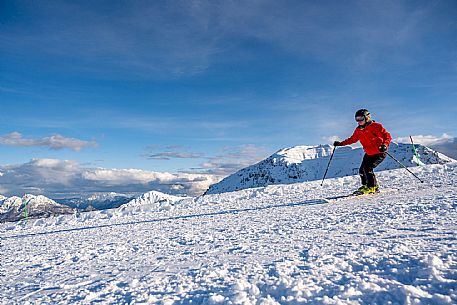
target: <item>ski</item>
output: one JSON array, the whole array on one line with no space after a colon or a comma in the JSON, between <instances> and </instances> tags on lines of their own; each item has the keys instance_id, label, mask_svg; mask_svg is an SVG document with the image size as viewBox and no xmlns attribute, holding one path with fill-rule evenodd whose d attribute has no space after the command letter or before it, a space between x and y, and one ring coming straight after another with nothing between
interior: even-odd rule
<instances>
[{"instance_id":1,"label":"ski","mask_svg":"<svg viewBox=\"0 0 457 305\"><path fill-rule=\"evenodd\" d=\"M325 201L329 203L348 199L365 198L370 197L391 193L392 190L388 190L384 189L383 191L367 194L360 193L356 191L352 193L328 197L324 198Z\"/></svg>"}]
</instances>

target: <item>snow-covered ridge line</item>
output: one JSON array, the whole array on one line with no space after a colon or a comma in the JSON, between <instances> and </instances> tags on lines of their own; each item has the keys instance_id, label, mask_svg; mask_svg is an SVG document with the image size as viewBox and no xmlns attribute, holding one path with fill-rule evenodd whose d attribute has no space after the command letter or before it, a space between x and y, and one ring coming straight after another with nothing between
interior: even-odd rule
<instances>
[{"instance_id":1,"label":"snow-covered ridge line","mask_svg":"<svg viewBox=\"0 0 457 305\"><path fill-rule=\"evenodd\" d=\"M245 168L225 178L218 183L210 186L205 194L213 194L278 184L288 184L322 179L326 167L333 149L332 145L321 145L317 146L298 146L282 149L261 162ZM428 164L443 164L457 161L425 146L415 145L419 158L417 159L411 144L391 143L388 152L405 165L409 167ZM364 153L362 148L355 148L346 146L337 148L327 175L328 178L344 177L358 174L358 169ZM388 157L375 171L381 171L402 168L397 162Z\"/></svg>"},{"instance_id":2,"label":"snow-covered ridge line","mask_svg":"<svg viewBox=\"0 0 457 305\"><path fill-rule=\"evenodd\" d=\"M21 198L17 196L7 197L0 197L0 221L17 221L26 218L36 218L54 216L61 214L68 214L72 213L89 212L95 209L78 209L69 207L65 204L61 204L51 199L41 195L36 196L28 194ZM136 198L132 199L125 195L116 193L102 194L94 194L86 198L70 199L74 204L77 200L85 203L85 206L95 201L100 203L107 202L108 206L105 210L120 208L121 213L129 213L143 211L153 211L170 210L178 202L182 200L189 199L189 197L182 197L174 196L155 191L150 191ZM107 211L101 213L109 214L114 212ZM117 207L112 205L117 203ZM129 199L126 204L126 199Z\"/></svg>"}]
</instances>

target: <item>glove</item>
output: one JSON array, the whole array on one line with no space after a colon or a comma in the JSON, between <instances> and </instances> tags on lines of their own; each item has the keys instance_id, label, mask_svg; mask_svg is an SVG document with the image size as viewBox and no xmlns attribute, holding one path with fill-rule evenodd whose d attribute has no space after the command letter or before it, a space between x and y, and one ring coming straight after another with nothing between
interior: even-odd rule
<instances>
[{"instance_id":1,"label":"glove","mask_svg":"<svg viewBox=\"0 0 457 305\"><path fill-rule=\"evenodd\" d=\"M386 152L387 150L387 146L383 144L381 145L380 145L378 149L379 149L380 152Z\"/></svg>"},{"instance_id":2,"label":"glove","mask_svg":"<svg viewBox=\"0 0 457 305\"><path fill-rule=\"evenodd\" d=\"M333 146L341 146L341 142L339 141L334 141Z\"/></svg>"}]
</instances>

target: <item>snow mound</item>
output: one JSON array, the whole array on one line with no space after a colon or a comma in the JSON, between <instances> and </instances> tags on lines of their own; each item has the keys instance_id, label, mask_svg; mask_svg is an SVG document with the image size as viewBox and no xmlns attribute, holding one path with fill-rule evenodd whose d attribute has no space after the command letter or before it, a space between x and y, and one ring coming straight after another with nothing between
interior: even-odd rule
<instances>
[{"instance_id":1,"label":"snow mound","mask_svg":"<svg viewBox=\"0 0 457 305\"><path fill-rule=\"evenodd\" d=\"M177 203L187 199L193 200L189 197L182 197L170 195L156 191L150 191L140 196L121 206L118 210L123 213L135 211L158 211L171 210Z\"/></svg>"},{"instance_id":2,"label":"snow mound","mask_svg":"<svg viewBox=\"0 0 457 305\"><path fill-rule=\"evenodd\" d=\"M205 194L214 194L250 188L263 187L268 185L283 184L320 180L323 176L334 147L330 145L320 145L318 146L298 146L282 149L266 159L256 164L243 169L225 178L220 182L210 186ZM415 156L412 144L391 143L388 152L407 167L430 164L443 164L457 161L425 146L415 145L419 159ZM337 147L326 177L332 178L357 175L364 152L362 148L344 147ZM375 170L380 171L401 168L399 164L389 157Z\"/></svg>"}]
</instances>

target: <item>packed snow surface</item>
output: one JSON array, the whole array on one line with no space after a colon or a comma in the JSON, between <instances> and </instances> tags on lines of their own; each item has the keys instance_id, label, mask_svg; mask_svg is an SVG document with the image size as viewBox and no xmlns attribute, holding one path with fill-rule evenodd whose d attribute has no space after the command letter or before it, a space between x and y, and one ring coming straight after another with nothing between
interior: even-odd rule
<instances>
[{"instance_id":1,"label":"packed snow surface","mask_svg":"<svg viewBox=\"0 0 457 305\"><path fill-rule=\"evenodd\" d=\"M358 187L359 177L353 176L326 180L322 188L319 181L273 186L171 201L165 209L156 202L143 201L141 205L147 208L116 209L60 216L19 223L0 224L1 252L0 302L7 304L288 304L457 304L457 186L457 163L430 165L410 169L426 181L422 184L403 169L379 172L378 176L382 187L382 194L335 200L324 199L349 193Z\"/></svg>"}]
</instances>

